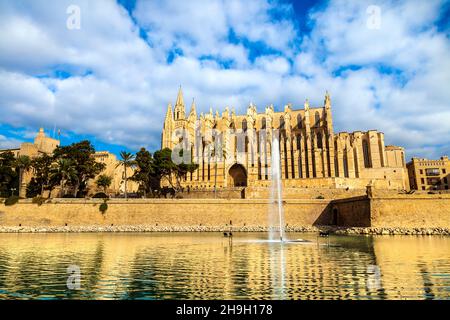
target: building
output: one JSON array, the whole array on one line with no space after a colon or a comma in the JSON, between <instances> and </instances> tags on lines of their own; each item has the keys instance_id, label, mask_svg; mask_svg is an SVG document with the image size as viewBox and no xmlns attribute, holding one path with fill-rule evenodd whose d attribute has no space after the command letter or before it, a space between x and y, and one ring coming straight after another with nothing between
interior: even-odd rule
<instances>
[{"instance_id":1,"label":"building","mask_svg":"<svg viewBox=\"0 0 450 320\"><path fill-rule=\"evenodd\" d=\"M27 142L22 143L18 148L10 149L0 150L0 153L5 152L12 152L16 157L21 156L28 156L32 158L45 154L49 155L53 153L54 149L60 145L60 141L46 136L43 128L40 128L35 138L33 143Z\"/></svg>"},{"instance_id":2,"label":"building","mask_svg":"<svg viewBox=\"0 0 450 320\"><path fill-rule=\"evenodd\" d=\"M221 114L210 109L210 113L197 115L195 101L187 115L182 91L180 87L174 109L169 103L164 123L161 145L165 148L175 149L182 148L199 167L194 173L187 175L183 185L192 189L204 189L252 186L257 187L266 187L270 185L270 175L272 143L274 137L279 138L282 179L282 183L284 187L323 188L351 188L364 189L368 184L387 189L404 190L409 188L403 147L385 146L384 134L375 130L334 133L330 94L326 94L323 106L311 107L307 99L303 109L295 108L290 104L286 105L283 111L275 112L273 105L267 106L264 113L258 113L255 105L249 104L246 114L238 115L227 107ZM226 158L218 156L212 150L226 150Z\"/></svg>"},{"instance_id":3,"label":"building","mask_svg":"<svg viewBox=\"0 0 450 320\"><path fill-rule=\"evenodd\" d=\"M110 195L114 195L123 194L125 190L125 170L122 165L118 165L119 163L115 155L107 151L99 151L94 154L94 156L97 162L104 163L106 167L95 179L89 181L88 186L89 190L89 194L92 195L98 192L102 192L105 191L97 187L96 182L99 175L106 175L112 177L112 182L110 187L105 192ZM137 192L139 188L138 183L128 179L134 174L135 170L129 166L127 169L127 192L130 193Z\"/></svg>"},{"instance_id":4,"label":"building","mask_svg":"<svg viewBox=\"0 0 450 320\"><path fill-rule=\"evenodd\" d=\"M444 156L437 160L432 160L416 158L412 158L410 162L407 163L408 172L411 189L420 190L448 190L450 182L450 162L448 156Z\"/></svg>"},{"instance_id":5,"label":"building","mask_svg":"<svg viewBox=\"0 0 450 320\"><path fill-rule=\"evenodd\" d=\"M60 140L59 140L46 136L43 128L40 128L35 138L33 143L27 142L22 143L19 148L0 150L0 153L5 152L12 152L16 157L23 156L27 156L33 159L43 155L43 154L52 155L56 147L60 145ZM112 183L107 192L113 195L124 193L124 170L123 166L118 166L118 161L115 155L105 151L101 151L94 154L95 159L99 162L105 163L106 167L100 174L106 174L112 178ZM19 194L22 198L26 196L26 189L33 176L33 170L29 170L24 173L21 184ZM96 179L91 179L88 184L89 192L90 196L99 191L104 191L97 188L95 181ZM127 185L128 192L136 192L138 189L138 185L136 182L128 180ZM131 168L127 168L127 178L131 177L135 170ZM52 192L52 195L59 195L59 188L55 188L54 192Z\"/></svg>"},{"instance_id":6,"label":"building","mask_svg":"<svg viewBox=\"0 0 450 320\"><path fill-rule=\"evenodd\" d=\"M16 158L20 156L27 156L32 159L43 155L44 154L51 155L56 148L56 147L60 145L60 141L56 139L46 136L43 128L40 128L39 131L34 139L33 143L27 142L22 143L19 148L0 150L0 153L5 152L12 152ZM26 188L28 184L33 176L32 170L27 170L29 171L24 172L19 190L19 197L25 197L26 193Z\"/></svg>"}]
</instances>

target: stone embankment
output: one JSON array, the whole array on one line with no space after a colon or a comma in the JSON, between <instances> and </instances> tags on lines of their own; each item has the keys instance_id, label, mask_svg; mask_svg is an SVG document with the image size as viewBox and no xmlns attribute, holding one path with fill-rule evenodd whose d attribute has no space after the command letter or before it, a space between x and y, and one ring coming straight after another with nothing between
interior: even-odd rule
<instances>
[{"instance_id":1,"label":"stone embankment","mask_svg":"<svg viewBox=\"0 0 450 320\"><path fill-rule=\"evenodd\" d=\"M0 226L0 233L101 233L105 232L116 233L126 232L130 233L149 232L226 232L230 231L230 226L189 226L177 227L171 226L127 225L113 226L70 226L48 227L12 226ZM323 226L316 227L300 226L286 226L286 232L304 232L317 233L320 231L326 231L331 234L342 235L443 235L450 236L450 229L444 228L386 228L356 227L350 228ZM261 226L246 226L242 227L231 227L232 232L267 232L269 228Z\"/></svg>"},{"instance_id":2,"label":"stone embankment","mask_svg":"<svg viewBox=\"0 0 450 320\"><path fill-rule=\"evenodd\" d=\"M403 228L393 227L389 228L385 227L381 228L380 227L376 228L366 227L368 228L361 227L355 228L334 228L330 230L330 233L345 235L450 235L450 229L438 227L434 228Z\"/></svg>"}]
</instances>

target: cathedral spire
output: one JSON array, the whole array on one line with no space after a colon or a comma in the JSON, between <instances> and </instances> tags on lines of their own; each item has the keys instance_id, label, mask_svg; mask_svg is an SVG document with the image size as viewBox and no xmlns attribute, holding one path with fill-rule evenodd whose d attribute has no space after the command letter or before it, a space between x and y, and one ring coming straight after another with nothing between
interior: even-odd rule
<instances>
[{"instance_id":1,"label":"cathedral spire","mask_svg":"<svg viewBox=\"0 0 450 320\"><path fill-rule=\"evenodd\" d=\"M166 120L169 119L173 119L172 109L172 105L169 103L168 105L166 114L165 118Z\"/></svg>"},{"instance_id":2,"label":"cathedral spire","mask_svg":"<svg viewBox=\"0 0 450 320\"><path fill-rule=\"evenodd\" d=\"M330 108L331 106L331 100L330 95L328 91L326 91L324 104L325 108Z\"/></svg>"},{"instance_id":3,"label":"cathedral spire","mask_svg":"<svg viewBox=\"0 0 450 320\"><path fill-rule=\"evenodd\" d=\"M196 110L196 106L194 98L192 101L191 108L189 115L190 120L191 119L194 119L194 121L197 117Z\"/></svg>"},{"instance_id":4,"label":"cathedral spire","mask_svg":"<svg viewBox=\"0 0 450 320\"><path fill-rule=\"evenodd\" d=\"M168 105L163 127L161 146L163 148L170 148L172 147L171 140L173 125L174 117L173 119L172 105L169 103Z\"/></svg>"},{"instance_id":5,"label":"cathedral spire","mask_svg":"<svg viewBox=\"0 0 450 320\"><path fill-rule=\"evenodd\" d=\"M182 90L181 85L180 85L178 93L176 102L176 106L184 106L184 102Z\"/></svg>"},{"instance_id":6,"label":"cathedral spire","mask_svg":"<svg viewBox=\"0 0 450 320\"><path fill-rule=\"evenodd\" d=\"M181 87L180 85L179 89L175 106L174 112L175 116L175 120L185 120L185 116L186 116L184 101Z\"/></svg>"},{"instance_id":7,"label":"cathedral spire","mask_svg":"<svg viewBox=\"0 0 450 320\"><path fill-rule=\"evenodd\" d=\"M307 109L308 111L310 106L309 103L309 99L306 99L304 105L305 112Z\"/></svg>"}]
</instances>

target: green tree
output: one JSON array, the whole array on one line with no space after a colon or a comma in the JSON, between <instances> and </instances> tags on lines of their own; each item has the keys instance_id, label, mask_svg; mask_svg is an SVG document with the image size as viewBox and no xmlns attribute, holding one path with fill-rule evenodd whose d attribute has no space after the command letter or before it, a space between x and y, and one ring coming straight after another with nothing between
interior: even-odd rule
<instances>
[{"instance_id":1,"label":"green tree","mask_svg":"<svg viewBox=\"0 0 450 320\"><path fill-rule=\"evenodd\" d=\"M18 189L18 175L15 169L15 157L12 152L8 151L9 152L4 152L0 154L0 197L10 197L12 189Z\"/></svg>"},{"instance_id":2,"label":"green tree","mask_svg":"<svg viewBox=\"0 0 450 320\"><path fill-rule=\"evenodd\" d=\"M112 181L112 177L111 177L107 175L103 174L99 176L96 181L96 184L100 189L101 187L106 195L107 188L111 185Z\"/></svg>"},{"instance_id":3,"label":"green tree","mask_svg":"<svg viewBox=\"0 0 450 320\"><path fill-rule=\"evenodd\" d=\"M73 162L73 166L75 170L77 177L74 181L73 189L75 197L84 196L86 192L87 184L88 180L93 179L104 170L105 164L97 162L94 157L95 149L89 141L86 140L61 147L57 147L54 151L53 156L56 161L60 159L69 159Z\"/></svg>"},{"instance_id":4,"label":"green tree","mask_svg":"<svg viewBox=\"0 0 450 320\"><path fill-rule=\"evenodd\" d=\"M26 197L29 198L33 198L41 194L41 186L42 186L37 180L35 177L32 177L30 181L27 186L26 191Z\"/></svg>"},{"instance_id":5,"label":"green tree","mask_svg":"<svg viewBox=\"0 0 450 320\"><path fill-rule=\"evenodd\" d=\"M154 197L154 190L159 190L159 179L157 177L155 168L154 164L154 160L151 153L144 148L142 148L136 153L135 162L136 170L130 180L136 181L140 186L144 193L144 197L147 197L148 192Z\"/></svg>"},{"instance_id":6,"label":"green tree","mask_svg":"<svg viewBox=\"0 0 450 320\"><path fill-rule=\"evenodd\" d=\"M30 190L30 194L35 192L35 188L39 188L39 194L43 197L45 190L48 190L50 195L51 192L58 183L55 182L50 179L50 175L53 161L52 157L44 153L42 156L34 158L31 163L31 167L33 168L34 174L34 179L32 187L33 191Z\"/></svg>"},{"instance_id":7,"label":"green tree","mask_svg":"<svg viewBox=\"0 0 450 320\"><path fill-rule=\"evenodd\" d=\"M19 196L22 186L24 173L29 170L32 166L32 161L30 157L26 155L19 155L15 160L15 167L19 172L19 183L18 181L19 187Z\"/></svg>"},{"instance_id":8,"label":"green tree","mask_svg":"<svg viewBox=\"0 0 450 320\"><path fill-rule=\"evenodd\" d=\"M167 148L163 149L155 152L153 157L155 162L154 164L160 174L161 178L165 178L176 193L180 192L182 190L181 183L182 179L186 178L187 173L192 173L198 168L198 164L188 163L190 164L182 163L177 165L173 162L171 157L172 153L171 149ZM179 155L182 156L182 154Z\"/></svg>"},{"instance_id":9,"label":"green tree","mask_svg":"<svg viewBox=\"0 0 450 320\"><path fill-rule=\"evenodd\" d=\"M57 181L59 182L61 190L61 197L66 194L66 187L68 183L74 186L78 184L78 179L77 172L75 168L75 162L70 159L66 159L62 158L57 161L53 166L51 170L51 179L56 182Z\"/></svg>"},{"instance_id":10,"label":"green tree","mask_svg":"<svg viewBox=\"0 0 450 320\"><path fill-rule=\"evenodd\" d=\"M125 198L126 200L128 195L127 192L127 179L128 181L127 172L127 168L133 167L135 164L135 157L132 153L124 151L121 151L120 154L121 159L119 161L116 167L123 166L124 168L124 188Z\"/></svg>"}]
</instances>

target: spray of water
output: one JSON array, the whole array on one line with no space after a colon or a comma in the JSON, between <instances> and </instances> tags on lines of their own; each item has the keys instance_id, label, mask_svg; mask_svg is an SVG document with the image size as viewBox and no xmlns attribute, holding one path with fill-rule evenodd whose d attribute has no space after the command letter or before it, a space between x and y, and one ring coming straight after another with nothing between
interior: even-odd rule
<instances>
[{"instance_id":1,"label":"spray of water","mask_svg":"<svg viewBox=\"0 0 450 320\"><path fill-rule=\"evenodd\" d=\"M271 184L269 210L268 215L269 213L269 240L275 240L285 241L284 228L284 214L282 202L281 176L280 159L280 152L279 141L275 136L272 141L271 164Z\"/></svg>"}]
</instances>

